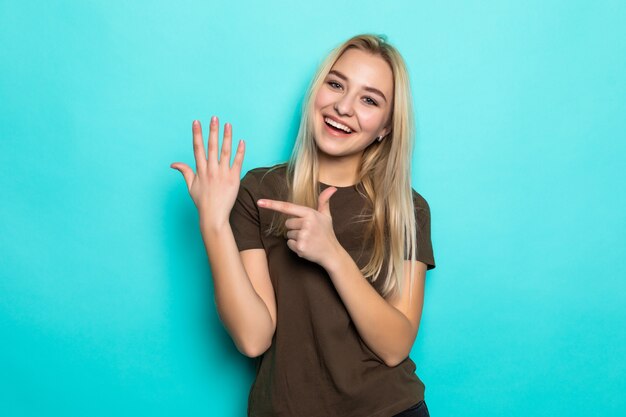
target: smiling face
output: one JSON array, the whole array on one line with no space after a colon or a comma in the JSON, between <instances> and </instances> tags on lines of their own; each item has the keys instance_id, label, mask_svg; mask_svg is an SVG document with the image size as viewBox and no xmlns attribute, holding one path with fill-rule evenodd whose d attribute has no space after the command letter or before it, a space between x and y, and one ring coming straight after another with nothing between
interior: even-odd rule
<instances>
[{"instance_id":1,"label":"smiling face","mask_svg":"<svg viewBox=\"0 0 626 417\"><path fill-rule=\"evenodd\" d=\"M313 109L314 134L320 158L347 157L358 159L366 148L379 136L385 136L390 130L390 115L393 98L393 73L388 63L381 57L359 49L352 48L345 51L335 63L316 94Z\"/></svg>"}]
</instances>

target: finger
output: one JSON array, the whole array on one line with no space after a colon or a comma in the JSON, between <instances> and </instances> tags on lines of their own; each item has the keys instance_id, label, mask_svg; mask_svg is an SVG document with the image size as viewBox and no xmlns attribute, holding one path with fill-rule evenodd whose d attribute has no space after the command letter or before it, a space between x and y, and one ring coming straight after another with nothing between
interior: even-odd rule
<instances>
[{"instance_id":1,"label":"finger","mask_svg":"<svg viewBox=\"0 0 626 417\"><path fill-rule=\"evenodd\" d=\"M303 227L304 219L299 217L295 217L297 218L291 218L286 220L285 223L286 228L292 230L298 230L302 228Z\"/></svg>"},{"instance_id":2,"label":"finger","mask_svg":"<svg viewBox=\"0 0 626 417\"><path fill-rule=\"evenodd\" d=\"M240 174L242 167L244 157L245 149L245 144L243 140L240 140L237 148L232 168L235 169L238 174Z\"/></svg>"},{"instance_id":3,"label":"finger","mask_svg":"<svg viewBox=\"0 0 626 417\"><path fill-rule=\"evenodd\" d=\"M287 238L295 240L299 239L298 238L299 230L289 230L287 233Z\"/></svg>"},{"instance_id":4,"label":"finger","mask_svg":"<svg viewBox=\"0 0 626 417\"><path fill-rule=\"evenodd\" d=\"M318 200L318 211L325 214L330 215L330 211L329 202L331 196L337 191L337 187L329 187L320 193Z\"/></svg>"},{"instance_id":5,"label":"finger","mask_svg":"<svg viewBox=\"0 0 626 417\"><path fill-rule=\"evenodd\" d=\"M219 164L222 169L229 169L230 167L231 154L232 140L232 125L229 123L225 123L224 127L224 131L221 152Z\"/></svg>"},{"instance_id":6,"label":"finger","mask_svg":"<svg viewBox=\"0 0 626 417\"><path fill-rule=\"evenodd\" d=\"M259 207L265 208L283 213L294 216L302 217L306 215L311 209L307 207L298 205L292 203L267 199L261 199L257 201Z\"/></svg>"},{"instance_id":7,"label":"finger","mask_svg":"<svg viewBox=\"0 0 626 417\"><path fill-rule=\"evenodd\" d=\"M299 256L301 255L298 253L296 241L292 239L288 239L287 242L288 247Z\"/></svg>"},{"instance_id":8,"label":"finger","mask_svg":"<svg viewBox=\"0 0 626 417\"><path fill-rule=\"evenodd\" d=\"M177 163L179 162L175 163L171 163L170 167L177 170L182 173L183 176L187 185L188 190L190 190L194 179L195 175L193 171L190 167L183 163Z\"/></svg>"},{"instance_id":9,"label":"finger","mask_svg":"<svg viewBox=\"0 0 626 417\"><path fill-rule=\"evenodd\" d=\"M206 168L206 156L203 139L201 126L199 120L194 120L192 124L193 147L196 164L196 170L203 173Z\"/></svg>"},{"instance_id":10,"label":"finger","mask_svg":"<svg viewBox=\"0 0 626 417\"><path fill-rule=\"evenodd\" d=\"M218 150L218 141L219 125L219 121L216 116L212 116L210 124L210 128L208 142L208 168L209 170L217 168L218 164L217 158Z\"/></svg>"}]
</instances>

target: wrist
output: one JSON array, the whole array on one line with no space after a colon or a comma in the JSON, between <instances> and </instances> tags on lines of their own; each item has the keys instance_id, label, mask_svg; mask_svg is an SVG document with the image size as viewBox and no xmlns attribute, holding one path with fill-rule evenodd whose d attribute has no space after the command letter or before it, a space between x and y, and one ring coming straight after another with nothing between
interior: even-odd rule
<instances>
[{"instance_id":1,"label":"wrist","mask_svg":"<svg viewBox=\"0 0 626 417\"><path fill-rule=\"evenodd\" d=\"M338 241L332 250L331 250L329 255L323 266L326 270L331 276L341 269L341 267L346 258L347 257L351 259L349 254Z\"/></svg>"},{"instance_id":2,"label":"wrist","mask_svg":"<svg viewBox=\"0 0 626 417\"><path fill-rule=\"evenodd\" d=\"M199 223L202 234L208 233L215 234L219 234L226 230L230 227L229 221L218 220L201 215L199 219Z\"/></svg>"}]
</instances>

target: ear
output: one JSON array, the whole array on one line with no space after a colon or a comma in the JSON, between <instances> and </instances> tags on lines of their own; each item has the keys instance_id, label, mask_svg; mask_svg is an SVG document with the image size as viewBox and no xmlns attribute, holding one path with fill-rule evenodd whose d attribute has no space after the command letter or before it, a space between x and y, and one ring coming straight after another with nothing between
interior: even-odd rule
<instances>
[{"instance_id":1,"label":"ear","mask_svg":"<svg viewBox=\"0 0 626 417\"><path fill-rule=\"evenodd\" d=\"M384 139L391 131L391 126L389 125L387 125L381 132L378 136L382 136Z\"/></svg>"}]
</instances>

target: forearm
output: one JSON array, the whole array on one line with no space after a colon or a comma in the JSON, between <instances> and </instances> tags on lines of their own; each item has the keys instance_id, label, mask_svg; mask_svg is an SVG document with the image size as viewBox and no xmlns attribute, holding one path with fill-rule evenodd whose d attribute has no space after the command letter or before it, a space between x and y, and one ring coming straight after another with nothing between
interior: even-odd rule
<instances>
[{"instance_id":1,"label":"forearm","mask_svg":"<svg viewBox=\"0 0 626 417\"><path fill-rule=\"evenodd\" d=\"M395 366L408 356L414 339L412 327L406 316L383 298L379 294L365 278L352 258L344 249L340 248L337 255L326 269L361 337L371 350L379 356L389 366Z\"/></svg>"},{"instance_id":2,"label":"forearm","mask_svg":"<svg viewBox=\"0 0 626 417\"><path fill-rule=\"evenodd\" d=\"M231 336L240 352L251 357L257 356L269 346L273 329L272 319L266 305L256 292L247 274L243 264L229 222L218 225L212 224L200 218L200 226L213 277L215 303L221 320Z\"/></svg>"}]
</instances>

